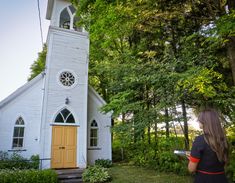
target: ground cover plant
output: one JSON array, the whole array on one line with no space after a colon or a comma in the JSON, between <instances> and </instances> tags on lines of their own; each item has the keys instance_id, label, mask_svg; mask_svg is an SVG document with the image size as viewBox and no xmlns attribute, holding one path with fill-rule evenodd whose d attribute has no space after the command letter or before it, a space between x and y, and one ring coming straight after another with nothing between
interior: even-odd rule
<instances>
[{"instance_id":1,"label":"ground cover plant","mask_svg":"<svg viewBox=\"0 0 235 183\"><path fill-rule=\"evenodd\" d=\"M3 183L57 183L58 181L56 172L52 170L19 170L15 169L17 170L0 170L0 182Z\"/></svg>"},{"instance_id":2,"label":"ground cover plant","mask_svg":"<svg viewBox=\"0 0 235 183\"><path fill-rule=\"evenodd\" d=\"M161 172L154 170L148 169L141 167L133 166L126 164L116 164L111 168L109 170L109 174L111 175L112 179L113 180L109 183L192 183L192 177L188 175L186 176L181 176L171 173L167 173Z\"/></svg>"}]
</instances>

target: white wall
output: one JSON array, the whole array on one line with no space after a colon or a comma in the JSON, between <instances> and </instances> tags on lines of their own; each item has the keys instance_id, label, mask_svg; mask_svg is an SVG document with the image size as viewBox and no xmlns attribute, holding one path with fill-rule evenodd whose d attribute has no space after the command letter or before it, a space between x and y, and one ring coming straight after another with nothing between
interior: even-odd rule
<instances>
[{"instance_id":1,"label":"white wall","mask_svg":"<svg viewBox=\"0 0 235 183\"><path fill-rule=\"evenodd\" d=\"M101 106L102 107L104 103L104 102L94 91L92 88L89 88L88 103L88 164L94 164L95 160L98 159L108 159L112 160L112 156L111 137L111 115L110 113L106 114L101 114L103 113L99 112ZM98 145L96 148L92 147L89 146L90 129L90 125L93 119L94 120L98 123Z\"/></svg>"},{"instance_id":2,"label":"white wall","mask_svg":"<svg viewBox=\"0 0 235 183\"><path fill-rule=\"evenodd\" d=\"M15 123L17 119L21 116L25 122L25 126L23 146L24 151L20 154L29 159L31 155L39 154L40 128L41 121L42 99L43 92L42 88L43 78L35 83L23 93L18 96L10 101L9 103L4 105L4 107L0 109L1 113L0 120L0 151L8 151L12 152L12 148L13 132Z\"/></svg>"}]
</instances>

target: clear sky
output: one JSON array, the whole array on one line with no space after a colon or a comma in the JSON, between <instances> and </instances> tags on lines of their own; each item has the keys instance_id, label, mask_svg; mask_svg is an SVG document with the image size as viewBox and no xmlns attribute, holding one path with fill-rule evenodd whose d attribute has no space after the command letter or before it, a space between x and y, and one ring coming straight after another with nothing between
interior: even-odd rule
<instances>
[{"instance_id":1,"label":"clear sky","mask_svg":"<svg viewBox=\"0 0 235 183\"><path fill-rule=\"evenodd\" d=\"M29 77L30 73L30 67L32 63L36 60L38 56L38 52L42 51L42 48L39 21L37 4L37 0L1 0L0 5L0 69L0 101L9 95L17 89L27 82L27 78ZM39 0L40 4L44 43L46 40L49 23L49 21L45 19L46 14L47 0Z\"/></svg>"}]
</instances>

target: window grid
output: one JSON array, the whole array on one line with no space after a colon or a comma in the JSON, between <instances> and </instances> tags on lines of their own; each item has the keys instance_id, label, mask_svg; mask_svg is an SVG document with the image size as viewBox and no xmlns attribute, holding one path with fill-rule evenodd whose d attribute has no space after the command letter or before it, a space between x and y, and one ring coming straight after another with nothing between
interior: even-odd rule
<instances>
[{"instance_id":1,"label":"window grid","mask_svg":"<svg viewBox=\"0 0 235 183\"><path fill-rule=\"evenodd\" d=\"M15 123L13 135L12 147L13 149L17 148L21 148L23 147L24 133L24 121L22 117L19 117L16 121Z\"/></svg>"},{"instance_id":2,"label":"window grid","mask_svg":"<svg viewBox=\"0 0 235 183\"><path fill-rule=\"evenodd\" d=\"M61 110L57 116L56 115L55 122L60 123L75 123L75 120L71 112L67 109L63 109L62 112Z\"/></svg>"},{"instance_id":3,"label":"window grid","mask_svg":"<svg viewBox=\"0 0 235 183\"><path fill-rule=\"evenodd\" d=\"M90 126L90 147L97 147L98 145L98 125L96 121L94 120L93 120Z\"/></svg>"}]
</instances>

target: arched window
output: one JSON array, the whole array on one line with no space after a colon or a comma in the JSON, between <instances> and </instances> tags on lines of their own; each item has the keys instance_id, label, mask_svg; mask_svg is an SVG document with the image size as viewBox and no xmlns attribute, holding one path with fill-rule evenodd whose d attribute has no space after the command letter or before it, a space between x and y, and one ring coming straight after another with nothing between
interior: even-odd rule
<instances>
[{"instance_id":1,"label":"arched window","mask_svg":"<svg viewBox=\"0 0 235 183\"><path fill-rule=\"evenodd\" d=\"M75 120L72 114L69 110L65 108L66 109L61 110L57 116L56 115L55 122L58 123L75 123Z\"/></svg>"},{"instance_id":2,"label":"arched window","mask_svg":"<svg viewBox=\"0 0 235 183\"><path fill-rule=\"evenodd\" d=\"M94 120L93 120L90 126L90 147L97 147L98 145L98 125L96 121Z\"/></svg>"},{"instance_id":3,"label":"arched window","mask_svg":"<svg viewBox=\"0 0 235 183\"><path fill-rule=\"evenodd\" d=\"M13 140L12 147L13 149L18 148L22 148L23 146L24 132L24 128L25 126L24 121L22 117L19 117L16 121L15 123L13 135Z\"/></svg>"},{"instance_id":4,"label":"arched window","mask_svg":"<svg viewBox=\"0 0 235 183\"><path fill-rule=\"evenodd\" d=\"M82 29L80 29L76 27L76 23L79 19L75 17L76 11L76 9L71 5L63 9L60 15L60 25L58 25L62 28L76 30L80 31Z\"/></svg>"}]
</instances>

